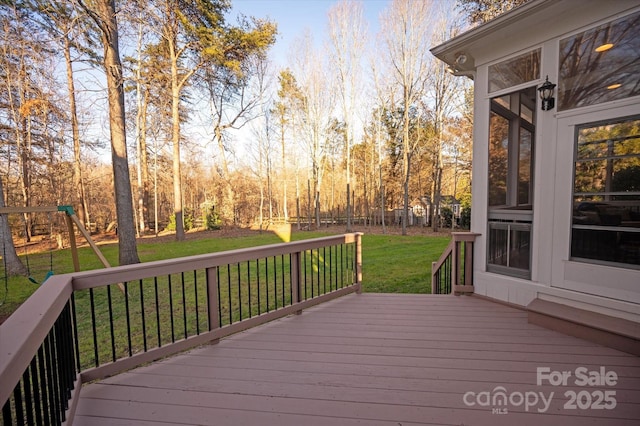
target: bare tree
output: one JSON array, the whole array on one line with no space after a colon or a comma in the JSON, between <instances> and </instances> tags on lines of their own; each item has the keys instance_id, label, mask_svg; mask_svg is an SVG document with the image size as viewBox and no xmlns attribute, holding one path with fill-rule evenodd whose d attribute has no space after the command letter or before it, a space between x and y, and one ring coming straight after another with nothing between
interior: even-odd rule
<instances>
[{"instance_id":1,"label":"bare tree","mask_svg":"<svg viewBox=\"0 0 640 426\"><path fill-rule=\"evenodd\" d=\"M79 15L80 11L70 2L55 0L48 1L32 0L29 6L33 12L39 14L41 18L38 22L52 37L53 43L61 48L64 57L69 105L69 114L71 121L71 131L73 143L73 185L75 189L77 201L77 214L83 225L89 222L85 193L85 185L83 177L80 134L80 128L76 98L77 97L74 74L74 62L78 59L72 55L75 51L94 60L98 59L96 53L86 48L83 44L90 44L91 32L81 27L83 25L89 25L91 22Z\"/></svg>"},{"instance_id":2,"label":"bare tree","mask_svg":"<svg viewBox=\"0 0 640 426\"><path fill-rule=\"evenodd\" d=\"M233 175L230 169L227 153L230 149L226 144L226 133L232 129L239 129L263 113L261 109L265 101L264 97L266 89L264 82L268 64L262 52L255 52L244 61L241 72L237 73L223 68L208 68L202 70L200 82L208 94L211 108L214 140L219 148L222 163L221 176L225 185L224 200L222 208L223 216L229 221L236 222L234 211L234 188L231 180Z\"/></svg>"},{"instance_id":3,"label":"bare tree","mask_svg":"<svg viewBox=\"0 0 640 426\"><path fill-rule=\"evenodd\" d=\"M457 0L458 7L462 12L468 16L468 21L472 24L482 24L520 5L525 3L530 0Z\"/></svg>"},{"instance_id":4,"label":"bare tree","mask_svg":"<svg viewBox=\"0 0 640 426\"><path fill-rule=\"evenodd\" d=\"M381 17L381 30L387 48L385 52L390 67L390 71L397 89L400 93L400 107L402 111L403 199L402 234L406 235L407 231L409 200L409 183L411 175L411 159L418 141L410 139L410 129L411 111L420 99L424 96L428 80L428 74L431 57L428 50L424 48L425 42L431 38L431 1L394 0L391 5Z\"/></svg>"},{"instance_id":5,"label":"bare tree","mask_svg":"<svg viewBox=\"0 0 640 426\"><path fill-rule=\"evenodd\" d=\"M386 96L389 90L382 80L382 78L377 62L377 57L370 58L371 70L373 78L373 86L375 99L372 119L373 127L374 140L377 153L378 165L378 184L381 220L382 231L386 234L385 211L386 213L385 194L385 188L383 176L383 137L382 133L383 129L383 118L384 112L388 107L389 100Z\"/></svg>"},{"instance_id":6,"label":"bare tree","mask_svg":"<svg viewBox=\"0 0 640 426\"><path fill-rule=\"evenodd\" d=\"M319 54L314 47L311 35L308 31L303 38L297 41L298 45L295 50L300 55L296 60L296 74L300 76L299 81L302 98L302 106L301 135L305 142L308 153L308 158L311 163L309 191L309 198L313 197L313 206L315 213L315 219L316 227L320 228L320 194L325 167L325 151L326 133L329 128L333 100L331 91L327 90L328 84L325 65L322 61L323 55Z\"/></svg>"},{"instance_id":7,"label":"bare tree","mask_svg":"<svg viewBox=\"0 0 640 426\"><path fill-rule=\"evenodd\" d=\"M355 122L354 115L357 101L362 90L361 84L362 68L361 64L366 40L366 26L363 17L363 7L361 1L343 0L329 10L329 33L332 49L331 59L336 72L338 91L341 102L341 111L345 128L345 140L346 188L346 214L347 218L346 231L350 233L352 229L351 182L351 148L354 144Z\"/></svg>"},{"instance_id":8,"label":"bare tree","mask_svg":"<svg viewBox=\"0 0 640 426\"><path fill-rule=\"evenodd\" d=\"M118 39L118 27L114 0L97 0L89 6L82 0L78 0L81 6L99 28L104 50L103 63L107 79L111 149L118 225L119 245L119 264L131 264L139 262L136 239L130 179L127 152L123 78Z\"/></svg>"},{"instance_id":9,"label":"bare tree","mask_svg":"<svg viewBox=\"0 0 640 426\"><path fill-rule=\"evenodd\" d=\"M438 229L439 225L436 216L438 212L441 197L443 166L443 134L446 120L456 108L456 100L462 98L463 87L461 79L447 71L443 61L432 61L430 69L429 93L433 126L435 135L433 147L433 178L432 201L430 205L430 216L432 220L432 228L435 233ZM436 45L456 35L458 29L456 25L450 26L445 18L445 14L441 13L434 30L432 45Z\"/></svg>"},{"instance_id":10,"label":"bare tree","mask_svg":"<svg viewBox=\"0 0 640 426\"><path fill-rule=\"evenodd\" d=\"M8 276L21 275L28 275L28 270L22 263L17 254L12 236L11 230L9 224L7 215L3 214L0 214L0 241L2 245L2 256L5 269L5 274ZM5 197L2 180L0 177L0 207L5 207Z\"/></svg>"}]
</instances>

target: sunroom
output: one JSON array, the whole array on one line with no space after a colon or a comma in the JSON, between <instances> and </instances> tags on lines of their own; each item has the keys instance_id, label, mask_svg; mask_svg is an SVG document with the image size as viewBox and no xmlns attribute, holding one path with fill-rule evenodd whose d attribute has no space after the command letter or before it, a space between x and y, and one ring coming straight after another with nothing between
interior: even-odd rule
<instances>
[{"instance_id":1,"label":"sunroom","mask_svg":"<svg viewBox=\"0 0 640 426\"><path fill-rule=\"evenodd\" d=\"M474 293L531 308L552 303L556 311L601 315L626 321L626 327L637 328L640 318L640 11L637 1L604 2L596 0L540 0L529 2L487 23L432 49L433 54L448 64L452 73L474 79L474 151L472 231L480 235L474 245Z\"/></svg>"}]
</instances>

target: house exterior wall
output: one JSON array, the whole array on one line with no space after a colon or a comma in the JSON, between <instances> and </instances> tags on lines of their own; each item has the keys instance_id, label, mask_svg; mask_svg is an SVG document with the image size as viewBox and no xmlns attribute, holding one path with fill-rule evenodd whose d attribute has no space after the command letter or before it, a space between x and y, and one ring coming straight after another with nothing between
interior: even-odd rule
<instances>
[{"instance_id":1,"label":"house exterior wall","mask_svg":"<svg viewBox=\"0 0 640 426\"><path fill-rule=\"evenodd\" d=\"M465 70L475 74L473 173L472 197L473 201L471 231L481 235L475 244L474 279L475 292L493 298L524 306L536 298L546 299L588 310L640 322L640 270L573 261L569 259L572 212L572 194L575 126L605 119L640 114L640 96L559 112L557 108L541 112L538 99L536 122L531 267L531 279L517 278L487 271L488 178L489 169L489 115L491 98L541 84L547 75L550 81L558 83L558 58L559 40L638 10L638 2L621 0L615 2L556 0L533 1L527 12L518 14L517 18L506 18L487 29L479 28L451 43L447 51L441 51L438 56L453 65L449 58L457 51L463 51L474 59L474 70ZM489 94L488 85L490 65L518 56L535 48L541 48L540 79Z\"/></svg>"}]
</instances>

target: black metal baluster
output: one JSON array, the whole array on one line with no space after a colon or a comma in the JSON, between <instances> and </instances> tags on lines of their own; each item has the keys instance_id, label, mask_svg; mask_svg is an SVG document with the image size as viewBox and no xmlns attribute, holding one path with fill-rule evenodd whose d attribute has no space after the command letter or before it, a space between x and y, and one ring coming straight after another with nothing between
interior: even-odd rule
<instances>
[{"instance_id":1,"label":"black metal baluster","mask_svg":"<svg viewBox=\"0 0 640 426\"><path fill-rule=\"evenodd\" d=\"M206 303L205 302L207 317L207 331L211 331L213 326L212 321L212 316L210 312L212 308L211 304L212 298L211 300L210 280L210 276L209 269L206 268L204 269L205 277ZM219 307L220 303L219 294L218 295L218 311L220 311ZM218 325L220 326L222 325L219 321Z\"/></svg>"},{"instance_id":2,"label":"black metal baluster","mask_svg":"<svg viewBox=\"0 0 640 426\"><path fill-rule=\"evenodd\" d=\"M229 324L233 324L232 311L232 302L231 283L231 279L230 264L227 264L227 282L228 292L229 320Z\"/></svg>"},{"instance_id":3,"label":"black metal baluster","mask_svg":"<svg viewBox=\"0 0 640 426\"><path fill-rule=\"evenodd\" d=\"M111 285L107 286L108 304L109 321L110 331L111 342L112 356L112 361L115 362L116 360L116 354L114 326L113 317L112 306Z\"/></svg>"},{"instance_id":4,"label":"black metal baluster","mask_svg":"<svg viewBox=\"0 0 640 426\"><path fill-rule=\"evenodd\" d=\"M143 348L144 352L147 352L148 348L147 336L145 308L144 297L144 290L143 281L141 278L139 281L140 302L141 316L142 330L143 344Z\"/></svg>"},{"instance_id":5,"label":"black metal baluster","mask_svg":"<svg viewBox=\"0 0 640 426\"><path fill-rule=\"evenodd\" d=\"M162 347L161 330L160 313L159 304L158 285L158 281L157 277L154 277L154 284L155 302L156 324L157 337L158 343L158 347Z\"/></svg>"},{"instance_id":6,"label":"black metal baluster","mask_svg":"<svg viewBox=\"0 0 640 426\"><path fill-rule=\"evenodd\" d=\"M250 265L250 261L247 261L247 276L248 294L248 298L249 318L253 317L252 316L252 309L251 288L251 284Z\"/></svg>"},{"instance_id":7,"label":"black metal baluster","mask_svg":"<svg viewBox=\"0 0 640 426\"><path fill-rule=\"evenodd\" d=\"M14 409L16 420L16 424L19 425L25 424L24 413L24 409L22 399L22 390L21 381L19 381L14 388L13 394L14 396Z\"/></svg>"},{"instance_id":8,"label":"black metal baluster","mask_svg":"<svg viewBox=\"0 0 640 426\"><path fill-rule=\"evenodd\" d=\"M257 291L258 311L258 315L262 314L261 313L261 304L260 287L261 283L260 282L260 274L259 261L260 260L256 259L256 265L257 285Z\"/></svg>"},{"instance_id":9,"label":"black metal baluster","mask_svg":"<svg viewBox=\"0 0 640 426\"><path fill-rule=\"evenodd\" d=\"M66 380L65 377L64 338L62 330L62 324L64 312L64 308L63 311L54 324L53 328L50 333L53 337L53 353L52 351L53 362L52 367L54 371L56 386L57 403L56 404L58 418L62 421L65 421L65 411L68 406L67 389L66 391L65 384Z\"/></svg>"},{"instance_id":10,"label":"black metal baluster","mask_svg":"<svg viewBox=\"0 0 640 426\"><path fill-rule=\"evenodd\" d=\"M344 244L340 244L340 288L344 288L344 271L345 267L344 258Z\"/></svg>"},{"instance_id":11,"label":"black metal baluster","mask_svg":"<svg viewBox=\"0 0 640 426\"><path fill-rule=\"evenodd\" d=\"M194 289L195 309L196 331L196 335L200 335L199 316L198 290L198 286L197 271L195 270L193 271L194 275Z\"/></svg>"},{"instance_id":12,"label":"black metal baluster","mask_svg":"<svg viewBox=\"0 0 640 426\"><path fill-rule=\"evenodd\" d=\"M240 263L236 263L237 269L237 276L238 296L238 304L239 316L239 320L242 321L242 303L241 282L241 276Z\"/></svg>"},{"instance_id":13,"label":"black metal baluster","mask_svg":"<svg viewBox=\"0 0 640 426\"><path fill-rule=\"evenodd\" d=\"M34 398L31 392L32 388L32 384L30 379L31 371L31 366L25 369L22 379L24 391L24 396L26 412L26 420L29 425L35 424L34 417L35 409L34 402Z\"/></svg>"},{"instance_id":14,"label":"black metal baluster","mask_svg":"<svg viewBox=\"0 0 640 426\"><path fill-rule=\"evenodd\" d=\"M45 356L44 341L38 351L38 371L40 379L40 389L42 400L42 412L43 416L42 420L42 424L50 424L50 416L48 392L47 375L47 371L45 363Z\"/></svg>"},{"instance_id":15,"label":"black metal baluster","mask_svg":"<svg viewBox=\"0 0 640 426\"><path fill-rule=\"evenodd\" d=\"M132 355L132 348L131 327L130 310L129 301L128 282L124 282L124 288L125 310L125 317L127 333L127 338L128 352L130 358Z\"/></svg>"},{"instance_id":16,"label":"black metal baluster","mask_svg":"<svg viewBox=\"0 0 640 426\"><path fill-rule=\"evenodd\" d=\"M63 382L60 369L62 364L60 346L60 337L55 323L54 326L50 332L51 340L51 356L50 354L51 363L50 367L54 379L54 395L55 407L56 421L60 422L64 420L64 413L63 409L64 405L63 400L64 391L62 387ZM55 322L58 324L59 319Z\"/></svg>"},{"instance_id":17,"label":"black metal baluster","mask_svg":"<svg viewBox=\"0 0 640 426\"><path fill-rule=\"evenodd\" d=\"M285 293L285 273L284 256L285 255L281 254L281 279L282 293L281 291L282 297L282 307L286 306Z\"/></svg>"},{"instance_id":18,"label":"black metal baluster","mask_svg":"<svg viewBox=\"0 0 640 426\"><path fill-rule=\"evenodd\" d=\"M447 256L445 263L446 267L445 272L444 293L444 294L448 294L449 292L449 283L451 276L451 266L450 262L451 256L449 256L448 258Z\"/></svg>"},{"instance_id":19,"label":"black metal baluster","mask_svg":"<svg viewBox=\"0 0 640 426\"><path fill-rule=\"evenodd\" d=\"M218 300L218 306L219 326L221 327L223 323L222 322L222 309L221 296L220 275L220 268L216 266L217 283L216 288L217 286Z\"/></svg>"},{"instance_id":20,"label":"black metal baluster","mask_svg":"<svg viewBox=\"0 0 640 426\"><path fill-rule=\"evenodd\" d=\"M304 281L303 279L304 287L304 295L305 301L307 298L307 250L306 250L302 252L303 259L302 264L303 262L303 267Z\"/></svg>"},{"instance_id":21,"label":"black metal baluster","mask_svg":"<svg viewBox=\"0 0 640 426\"><path fill-rule=\"evenodd\" d=\"M68 407L68 401L71 396L71 391L73 388L73 384L75 377L73 353L73 344L71 336L72 331L71 329L72 325L70 319L70 303L68 302L62 312L59 329L58 329L61 340L61 358L59 362L61 366L60 370L61 374L62 393L63 397L62 400L65 411Z\"/></svg>"},{"instance_id":22,"label":"black metal baluster","mask_svg":"<svg viewBox=\"0 0 640 426\"><path fill-rule=\"evenodd\" d=\"M48 335L45 340L45 352L47 368L46 367L47 383L47 394L49 401L49 412L52 423L56 424L60 422L57 409L57 403L58 399L56 394L57 390L53 365L54 365L53 352L51 341L51 335Z\"/></svg>"},{"instance_id":23,"label":"black metal baluster","mask_svg":"<svg viewBox=\"0 0 640 426\"><path fill-rule=\"evenodd\" d=\"M181 279L182 299L183 321L183 326L184 336L185 340L188 336L187 323L187 315L186 300L185 281L185 277L184 272L181 272Z\"/></svg>"},{"instance_id":24,"label":"black metal baluster","mask_svg":"<svg viewBox=\"0 0 640 426\"><path fill-rule=\"evenodd\" d=\"M321 293L320 292L320 252L319 248L315 251L317 251L316 262L317 260L317 293L318 297Z\"/></svg>"},{"instance_id":25,"label":"black metal baluster","mask_svg":"<svg viewBox=\"0 0 640 426\"><path fill-rule=\"evenodd\" d=\"M334 246L329 246L329 259L328 263L329 285L329 292L333 291L334 272L333 253Z\"/></svg>"},{"instance_id":26,"label":"black metal baluster","mask_svg":"<svg viewBox=\"0 0 640 426\"><path fill-rule=\"evenodd\" d=\"M309 263L310 267L311 287L311 297L313 298L315 293L314 282L313 262L313 249L312 249L310 250L309 251Z\"/></svg>"},{"instance_id":27,"label":"black metal baluster","mask_svg":"<svg viewBox=\"0 0 640 426\"><path fill-rule=\"evenodd\" d=\"M94 294L93 287L89 289L90 300L91 316L93 339L93 343L95 363L95 367L99 367L99 356L97 336L96 322L95 305Z\"/></svg>"},{"instance_id":28,"label":"black metal baluster","mask_svg":"<svg viewBox=\"0 0 640 426\"><path fill-rule=\"evenodd\" d=\"M268 262L268 258L265 258L265 278L266 284L265 282L266 295L267 313L270 312L269 295L269 287L268 289L269 283L269 279Z\"/></svg>"},{"instance_id":29,"label":"black metal baluster","mask_svg":"<svg viewBox=\"0 0 640 426\"><path fill-rule=\"evenodd\" d=\"M171 342L175 344L175 329L173 305L172 279L171 275L169 273L168 277L168 281L169 301L169 310L171 330Z\"/></svg>"},{"instance_id":30,"label":"black metal baluster","mask_svg":"<svg viewBox=\"0 0 640 426\"><path fill-rule=\"evenodd\" d=\"M81 370L79 347L78 331L75 298L75 292L72 292L71 296L72 318L72 324L74 344L75 354L76 368L76 372L80 372Z\"/></svg>"},{"instance_id":31,"label":"black metal baluster","mask_svg":"<svg viewBox=\"0 0 640 426\"><path fill-rule=\"evenodd\" d=\"M12 425L13 423L12 419L11 398L9 398L4 404L2 409L3 419L3 424L6 426Z\"/></svg>"},{"instance_id":32,"label":"black metal baluster","mask_svg":"<svg viewBox=\"0 0 640 426\"><path fill-rule=\"evenodd\" d=\"M35 418L36 424L43 424L43 419L42 412L43 408L42 406L41 391L40 382L38 378L38 368L37 355L35 355L30 364L31 384L32 385L34 410L35 412Z\"/></svg>"},{"instance_id":33,"label":"black metal baluster","mask_svg":"<svg viewBox=\"0 0 640 426\"><path fill-rule=\"evenodd\" d=\"M326 286L326 259L327 261L326 252L326 247L323 247L323 256L322 260L323 272L323 294L325 294L327 293Z\"/></svg>"},{"instance_id":34,"label":"black metal baluster","mask_svg":"<svg viewBox=\"0 0 640 426\"><path fill-rule=\"evenodd\" d=\"M277 289L278 285L277 274L277 261L276 256L273 256L273 268L274 288L274 296L275 310L279 309L278 308L278 302Z\"/></svg>"},{"instance_id":35,"label":"black metal baluster","mask_svg":"<svg viewBox=\"0 0 640 426\"><path fill-rule=\"evenodd\" d=\"M356 251L356 244L354 243L352 244L351 255L351 260L350 264L351 268L352 284L357 282L356 270L357 270L356 264L357 260Z\"/></svg>"},{"instance_id":36,"label":"black metal baluster","mask_svg":"<svg viewBox=\"0 0 640 426\"><path fill-rule=\"evenodd\" d=\"M293 278L294 268L292 267L293 261L293 254L289 253L289 281L290 285L289 286L290 304L294 304L293 295L294 276ZM300 300L301 296L300 291L301 291L300 286L298 280L298 299ZM298 266L298 277L300 273L299 270L299 264Z\"/></svg>"}]
</instances>

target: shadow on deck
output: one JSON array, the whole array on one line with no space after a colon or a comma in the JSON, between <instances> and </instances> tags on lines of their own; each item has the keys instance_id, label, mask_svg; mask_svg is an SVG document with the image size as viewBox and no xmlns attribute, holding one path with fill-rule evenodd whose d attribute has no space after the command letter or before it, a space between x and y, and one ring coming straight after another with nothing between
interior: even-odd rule
<instances>
[{"instance_id":1,"label":"shadow on deck","mask_svg":"<svg viewBox=\"0 0 640 426\"><path fill-rule=\"evenodd\" d=\"M640 418L640 358L527 323L527 312L470 296L460 297L432 295L351 294L221 340L218 344L209 345L84 386L77 407L74 425L156 425L160 424L217 425L408 425L412 424L461 425L637 425ZM553 386L554 372L570 372L565 385ZM604 371L609 383L593 385L582 384L582 374L596 382ZM551 373L537 385L539 368Z\"/></svg>"}]
</instances>

